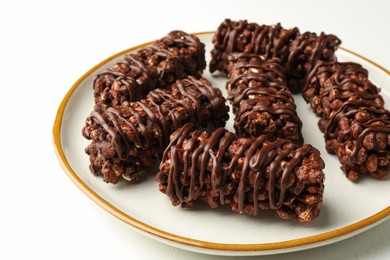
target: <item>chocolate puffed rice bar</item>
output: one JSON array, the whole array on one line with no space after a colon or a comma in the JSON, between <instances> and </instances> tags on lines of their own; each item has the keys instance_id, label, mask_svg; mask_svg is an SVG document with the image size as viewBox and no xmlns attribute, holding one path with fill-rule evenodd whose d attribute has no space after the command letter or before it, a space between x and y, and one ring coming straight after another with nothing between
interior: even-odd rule
<instances>
[{"instance_id":1,"label":"chocolate puffed rice bar","mask_svg":"<svg viewBox=\"0 0 390 260\"><path fill-rule=\"evenodd\" d=\"M279 59L271 59L263 61L258 55L242 53L233 53L228 56L228 66L229 70L228 77L227 88L235 115L234 126L237 134L244 137L256 137L262 134L266 134L271 137L288 139L293 141L299 145L302 145L304 140L301 131L302 123L297 114L295 102L289 89Z\"/></svg>"},{"instance_id":2,"label":"chocolate puffed rice bar","mask_svg":"<svg viewBox=\"0 0 390 260\"><path fill-rule=\"evenodd\" d=\"M105 110L109 107L119 105L126 105L130 102L137 101L144 97L152 90L156 88L169 88L176 80L184 78L189 75L199 78L206 66L205 57L205 45L199 40L197 36L188 34L182 31L172 31L164 37L156 41L149 46L143 47L135 52L126 54L122 59L115 63L112 67L105 70L96 75L93 83L94 95L96 106L95 110Z\"/></svg>"},{"instance_id":3,"label":"chocolate puffed rice bar","mask_svg":"<svg viewBox=\"0 0 390 260\"><path fill-rule=\"evenodd\" d=\"M355 181L362 175L368 174L374 178L381 179L387 176L390 170L390 113L384 106L384 101L379 93L380 89L375 86L368 78L368 71L358 64L350 62L319 62L313 69L309 75L303 93L305 98L310 104L316 114L322 117L319 123L319 127L324 133L327 151L337 155L341 163L341 168L349 179Z\"/></svg>"},{"instance_id":4,"label":"chocolate puffed rice bar","mask_svg":"<svg viewBox=\"0 0 390 260\"><path fill-rule=\"evenodd\" d=\"M322 33L319 35L310 32L300 33L298 28L286 29L282 27L279 23L273 26L265 25L259 25L255 23L249 23L245 20L233 21L226 19L218 28L213 38L214 47L211 52L210 72L221 71L227 75L228 71L226 67L227 61L227 55L234 52L240 52L256 54L260 55L263 59L278 58L282 61L284 72L286 73L289 89L294 93L300 92L304 84L305 79L307 75L318 60L331 61L336 59L334 54L341 42L336 36Z\"/></svg>"},{"instance_id":5,"label":"chocolate puffed rice bar","mask_svg":"<svg viewBox=\"0 0 390 260\"><path fill-rule=\"evenodd\" d=\"M86 120L86 124L82 131L83 136L93 141L84 149L90 158L90 170L97 175L103 175L103 181L116 184L121 176L128 181L136 180L141 171L155 164L156 158L160 156L168 143L170 134L185 124L190 122L199 127L207 127L211 122L215 127L224 126L228 116L228 108L225 103L225 99L219 89L215 88L204 78L198 79L191 76L181 80L177 80L170 90L162 89L153 90L142 100L135 102L131 102L126 106L109 107L106 111L93 111Z\"/></svg>"},{"instance_id":6,"label":"chocolate puffed rice bar","mask_svg":"<svg viewBox=\"0 0 390 260\"><path fill-rule=\"evenodd\" d=\"M257 215L260 210L267 209L274 210L279 218L286 219L296 219L301 222L311 221L318 216L323 196L324 184L323 161L318 150L307 144L300 147L286 138L273 140L266 135L261 135L256 138L240 138L223 128L219 128L210 135L199 130L194 130L192 124L187 124L172 134L170 143L164 152L160 166L160 170L156 177L159 183L160 191L169 197L173 205L191 209L198 198L209 204L212 209L224 204L229 205L234 212Z\"/></svg>"}]
</instances>

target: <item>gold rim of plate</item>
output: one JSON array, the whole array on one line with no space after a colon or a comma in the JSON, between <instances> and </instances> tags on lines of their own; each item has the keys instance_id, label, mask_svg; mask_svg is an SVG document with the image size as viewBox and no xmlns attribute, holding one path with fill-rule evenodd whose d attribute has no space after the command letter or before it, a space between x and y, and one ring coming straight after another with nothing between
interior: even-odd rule
<instances>
[{"instance_id":1,"label":"gold rim of plate","mask_svg":"<svg viewBox=\"0 0 390 260\"><path fill-rule=\"evenodd\" d=\"M390 215L390 206L371 216L362 220L347 226L327 232L311 236L279 242L272 243L250 244L232 244L209 242L185 237L167 232L147 224L134 218L115 207L101 197L83 182L71 167L64 153L61 143L61 125L65 109L69 100L82 81L103 65L116 58L127 53L151 44L153 42L148 42L125 50L113 55L94 66L76 81L64 97L57 112L53 128L53 138L55 151L61 165L68 176L76 185L80 189L91 199L104 209L117 218L139 230L160 238L184 245L207 249L229 251L263 251L287 249L307 246L323 242L342 237L361 230L370 226ZM344 48L339 48L364 60L390 76L390 71L365 57ZM194 33L196 35L212 34L214 31Z\"/></svg>"}]
</instances>

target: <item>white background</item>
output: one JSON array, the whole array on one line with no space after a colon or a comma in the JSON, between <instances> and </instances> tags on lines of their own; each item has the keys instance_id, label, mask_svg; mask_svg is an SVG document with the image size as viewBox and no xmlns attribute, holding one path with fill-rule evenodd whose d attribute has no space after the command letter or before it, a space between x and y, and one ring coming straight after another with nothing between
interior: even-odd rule
<instances>
[{"instance_id":1,"label":"white background","mask_svg":"<svg viewBox=\"0 0 390 260\"><path fill-rule=\"evenodd\" d=\"M245 1L215 1L211 0L183 1L42 1L1 1L0 6L0 92L1 181L0 192L0 259L79 259L85 257L92 259L216 259L219 258L180 250L160 243L137 233L104 211L83 194L70 180L62 170L54 153L52 141L52 128L56 112L62 99L74 82L89 69L106 58L129 47L159 38L174 29L195 32L215 30L224 18L241 19L267 24L281 23L286 28L297 26L302 31L326 32L336 34L343 42L342 46L366 57L386 68L390 69L390 37L389 33L390 17L390 1ZM350 239L335 244L300 252L262 257L268 259L367 259L390 259L390 220L374 228Z\"/></svg>"}]
</instances>

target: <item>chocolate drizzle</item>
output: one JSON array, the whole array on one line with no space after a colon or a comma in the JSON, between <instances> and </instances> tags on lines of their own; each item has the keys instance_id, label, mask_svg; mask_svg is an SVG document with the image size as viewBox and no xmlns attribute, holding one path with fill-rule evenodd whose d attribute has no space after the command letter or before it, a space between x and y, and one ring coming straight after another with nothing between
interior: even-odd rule
<instances>
[{"instance_id":1,"label":"chocolate drizzle","mask_svg":"<svg viewBox=\"0 0 390 260\"><path fill-rule=\"evenodd\" d=\"M307 145L300 147L285 138L270 142L268 136L262 135L252 140L238 137L223 128L216 129L210 136L198 130L193 131L192 124L186 124L171 136L171 142L164 153L157 178L165 187L165 192L170 198L175 197L184 205L198 198L202 198L202 194L207 194L212 190L213 197L218 197L219 204L223 205L227 200L224 196L234 197L237 202L239 212L243 214L248 201L252 201L254 210L253 214L257 216L260 203L258 199L259 192L267 191L269 208L276 210L282 208L286 200L287 191L291 195L289 189L296 184L297 179L293 176L302 164L313 152L314 147ZM235 180L233 192L227 188L232 179L236 179L238 173L238 184ZM321 173L313 184L318 183L322 188L323 173ZM168 181L164 184L164 178Z\"/></svg>"}]
</instances>

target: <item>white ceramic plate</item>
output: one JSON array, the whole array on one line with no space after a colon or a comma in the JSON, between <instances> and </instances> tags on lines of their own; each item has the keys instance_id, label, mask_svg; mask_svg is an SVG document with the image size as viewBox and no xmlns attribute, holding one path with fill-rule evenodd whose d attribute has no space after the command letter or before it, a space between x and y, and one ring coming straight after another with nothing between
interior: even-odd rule
<instances>
[{"instance_id":1,"label":"white ceramic plate","mask_svg":"<svg viewBox=\"0 0 390 260\"><path fill-rule=\"evenodd\" d=\"M325 172L326 176L324 199L320 216L312 223L300 223L296 221L284 221L274 217L273 212L260 212L259 216L253 217L233 213L227 208L212 210L199 201L194 209L186 210L172 206L168 198L159 191L157 182L151 177L138 184L121 183L114 185L103 183L102 178L92 175L88 168L89 160L84 151L89 142L81 136L81 129L94 104L92 88L92 81L95 74L110 66L125 53L135 50L149 44L147 43L116 54L100 63L87 72L72 86L59 107L53 130L55 147L60 163L74 183L88 196L103 208L136 230L155 239L176 247L198 252L219 255L260 255L296 251L315 247L339 241L357 234L372 227L390 216L390 180L378 181L368 177L362 179L357 183L351 183L339 169L340 164L336 156L330 155L325 151L323 135L317 127L318 119L300 95L295 96L298 112L303 122L303 133L306 143L310 143L319 149L326 164ZM386 104L390 104L390 76L387 70L361 56L341 48L337 53L339 61L352 61L360 63L369 70L372 81L381 88ZM216 86L225 91L225 78L211 76L206 68L204 76ZM206 45L208 62L211 45L212 32L197 34ZM232 130L232 115L227 127Z\"/></svg>"}]
</instances>

